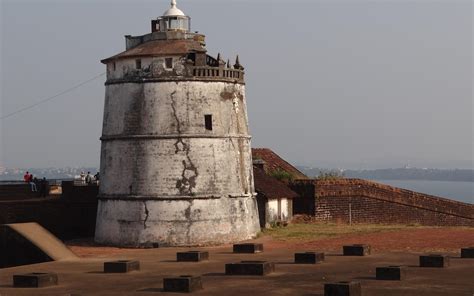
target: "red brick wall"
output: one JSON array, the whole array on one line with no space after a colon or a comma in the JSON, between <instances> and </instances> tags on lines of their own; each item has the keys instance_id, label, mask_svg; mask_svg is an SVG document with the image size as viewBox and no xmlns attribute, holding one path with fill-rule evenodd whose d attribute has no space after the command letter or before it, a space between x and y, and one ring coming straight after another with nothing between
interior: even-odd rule
<instances>
[{"instance_id":1,"label":"red brick wall","mask_svg":"<svg viewBox=\"0 0 474 296\"><path fill-rule=\"evenodd\" d=\"M474 226L474 205L428 195L360 179L339 179L341 180L321 181L317 180L309 181L302 180L294 183L293 190L304 194L302 200L308 201L309 197L308 192L301 189L314 185L315 192L311 199L315 202L314 216L318 220L323 221L349 223L350 217L353 223L371 223L404 224L417 223L423 225L450 226Z\"/></svg>"}]
</instances>

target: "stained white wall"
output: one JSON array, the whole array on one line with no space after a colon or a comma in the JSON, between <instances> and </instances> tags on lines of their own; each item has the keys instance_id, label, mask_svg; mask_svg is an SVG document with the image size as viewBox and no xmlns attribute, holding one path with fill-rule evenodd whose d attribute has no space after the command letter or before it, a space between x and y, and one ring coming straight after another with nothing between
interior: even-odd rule
<instances>
[{"instance_id":1,"label":"stained white wall","mask_svg":"<svg viewBox=\"0 0 474 296\"><path fill-rule=\"evenodd\" d=\"M179 79L184 61L176 59L173 71L164 70L164 59L142 59L142 70L135 70L135 58L118 62L114 72L109 69L105 100L101 155L101 175L100 198L96 230L96 242L124 246L146 246L154 243L173 246L212 244L237 241L252 238L259 230L258 213L254 190L250 142L244 84L213 81L164 81L143 83L141 75L150 69L153 77L173 77ZM205 115L212 115L212 131L205 128Z\"/></svg>"},{"instance_id":2,"label":"stained white wall","mask_svg":"<svg viewBox=\"0 0 474 296\"><path fill-rule=\"evenodd\" d=\"M280 198L278 199L270 199L267 201L265 209L266 213L266 227L270 226L272 222L283 221L289 221L292 217L292 200L285 198Z\"/></svg>"}]
</instances>

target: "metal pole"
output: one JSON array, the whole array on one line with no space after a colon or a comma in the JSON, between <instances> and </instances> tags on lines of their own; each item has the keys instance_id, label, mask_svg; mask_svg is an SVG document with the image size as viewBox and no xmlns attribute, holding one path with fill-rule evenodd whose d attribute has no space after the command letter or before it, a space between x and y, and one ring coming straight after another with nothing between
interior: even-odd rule
<instances>
[{"instance_id":1,"label":"metal pole","mask_svg":"<svg viewBox=\"0 0 474 296\"><path fill-rule=\"evenodd\" d=\"M352 225L352 214L351 203L349 203L349 224Z\"/></svg>"}]
</instances>

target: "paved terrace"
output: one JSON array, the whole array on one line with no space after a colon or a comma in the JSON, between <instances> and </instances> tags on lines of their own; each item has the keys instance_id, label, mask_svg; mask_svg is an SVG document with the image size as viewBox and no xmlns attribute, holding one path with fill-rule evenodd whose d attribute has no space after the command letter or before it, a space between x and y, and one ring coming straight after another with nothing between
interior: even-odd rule
<instances>
[{"instance_id":1,"label":"paved terrace","mask_svg":"<svg viewBox=\"0 0 474 296\"><path fill-rule=\"evenodd\" d=\"M179 248L137 249L127 249L103 248L104 253L93 258L84 258L77 261L68 261L54 262L3 269L0 274L0 295L168 295L176 295L176 293L162 293L163 278L168 276L185 275L202 275L204 289L193 294L200 295L323 295L323 283L335 281L355 280L361 282L363 295L418 295L456 295L471 296L474 292L474 259L461 259L458 252L444 253L451 256L450 266L446 268L418 268L418 257L421 253L373 251L372 255L364 257L346 257L341 255L342 250L301 249L298 251L326 251L326 262L314 265L293 265L293 255L296 250L294 245L275 243L270 237L264 237L255 241L264 243L265 252L257 254L234 254L230 245L218 247L195 248L191 250L205 250L210 252L210 260L197 263L176 262L176 252L191 249ZM268 260L276 263L276 272L267 276L224 276L224 263L237 262L242 260ZM12 288L12 275L30 272L56 272L59 279L59 286L37 289L24 289ZM106 274L102 273L104 260L136 259L140 260L141 270L125 274ZM375 281L375 267L387 265L408 265L407 278L403 281Z\"/></svg>"}]
</instances>

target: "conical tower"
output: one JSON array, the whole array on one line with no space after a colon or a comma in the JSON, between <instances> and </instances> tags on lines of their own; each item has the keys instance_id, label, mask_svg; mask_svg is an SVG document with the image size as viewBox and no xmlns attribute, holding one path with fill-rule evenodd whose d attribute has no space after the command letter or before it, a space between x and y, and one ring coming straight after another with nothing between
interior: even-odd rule
<instances>
[{"instance_id":1,"label":"conical tower","mask_svg":"<svg viewBox=\"0 0 474 296\"><path fill-rule=\"evenodd\" d=\"M152 32L142 36L126 36L126 51L101 61L107 65L107 75L101 153L101 179L95 241L110 245L140 247L201 245L233 242L251 238L259 231L258 215L254 189L243 68L238 60L238 67L229 68L223 60L208 55L205 46L205 35L190 32L190 18L181 11L173 0L170 8L159 18L151 22Z\"/></svg>"}]
</instances>

